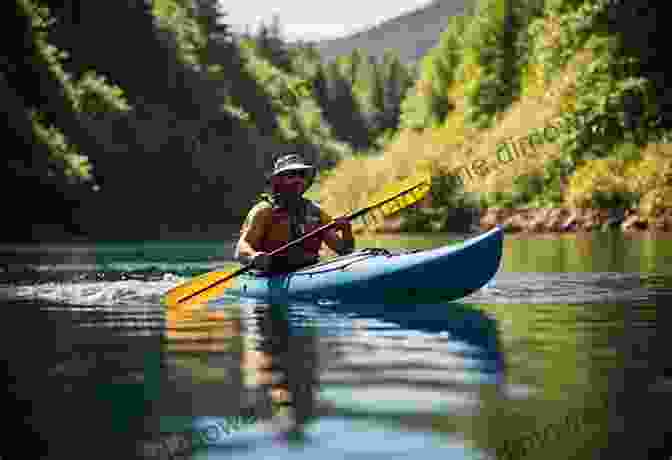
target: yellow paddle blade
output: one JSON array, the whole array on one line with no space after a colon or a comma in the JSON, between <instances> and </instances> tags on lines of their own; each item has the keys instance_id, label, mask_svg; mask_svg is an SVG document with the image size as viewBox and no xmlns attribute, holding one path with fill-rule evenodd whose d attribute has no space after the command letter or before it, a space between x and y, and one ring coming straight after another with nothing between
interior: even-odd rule
<instances>
[{"instance_id":1,"label":"yellow paddle blade","mask_svg":"<svg viewBox=\"0 0 672 460\"><path fill-rule=\"evenodd\" d=\"M184 301L181 300L190 295L216 283L216 282L229 276L233 271L216 270L196 277L168 291L164 297L163 301L166 306L170 308L181 307L193 305L203 304L215 296L220 295L228 288L232 286L234 280L232 279L226 281L218 284Z\"/></svg>"},{"instance_id":2,"label":"yellow paddle blade","mask_svg":"<svg viewBox=\"0 0 672 460\"><path fill-rule=\"evenodd\" d=\"M387 217L395 213L404 208L416 203L424 198L431 188L431 177L429 173L421 173L415 175L388 185L380 191L375 193L369 201L369 206L378 207L378 203L381 203L397 195L402 194L388 202L383 204L378 208L380 213ZM401 193L407 190L407 193Z\"/></svg>"}]
</instances>

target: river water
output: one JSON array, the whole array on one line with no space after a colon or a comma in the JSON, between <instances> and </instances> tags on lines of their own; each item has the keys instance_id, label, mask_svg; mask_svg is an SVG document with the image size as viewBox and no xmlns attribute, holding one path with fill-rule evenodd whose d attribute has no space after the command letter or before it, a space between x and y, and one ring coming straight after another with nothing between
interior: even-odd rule
<instances>
[{"instance_id":1,"label":"river water","mask_svg":"<svg viewBox=\"0 0 672 460\"><path fill-rule=\"evenodd\" d=\"M212 308L166 313L160 303L163 293L194 275L231 264L231 241L202 242L172 241L13 245L0 246L0 294L5 315L1 333L7 358L9 395L2 409L13 414L2 448L45 458L108 456L123 458L379 458L467 459L480 458L607 458L621 453L636 458L670 458L663 442L671 430L664 417L672 401L672 361L669 354L670 304L672 297L672 241L664 239L627 239L617 232L530 239L506 237L501 269L486 287L461 301L416 305L270 305L226 297ZM431 248L455 241L455 237L434 234L397 236L358 241L358 247Z\"/></svg>"}]
</instances>

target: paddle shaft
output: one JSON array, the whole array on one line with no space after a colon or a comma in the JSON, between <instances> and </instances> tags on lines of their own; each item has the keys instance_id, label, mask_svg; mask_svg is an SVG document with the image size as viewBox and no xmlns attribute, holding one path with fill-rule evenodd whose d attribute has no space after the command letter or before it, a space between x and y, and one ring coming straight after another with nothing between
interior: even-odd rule
<instances>
[{"instance_id":1,"label":"paddle shaft","mask_svg":"<svg viewBox=\"0 0 672 460\"><path fill-rule=\"evenodd\" d=\"M278 254L300 243L309 238L314 236L335 226L338 222L335 220L318 228L268 253L270 257ZM423 183L419 183L391 197L347 215L343 217L350 221L376 208L396 199L405 194L423 185ZM253 268L253 264L249 264L241 268L207 286L188 295L178 300L177 303L181 303L236 276L244 273Z\"/></svg>"}]
</instances>

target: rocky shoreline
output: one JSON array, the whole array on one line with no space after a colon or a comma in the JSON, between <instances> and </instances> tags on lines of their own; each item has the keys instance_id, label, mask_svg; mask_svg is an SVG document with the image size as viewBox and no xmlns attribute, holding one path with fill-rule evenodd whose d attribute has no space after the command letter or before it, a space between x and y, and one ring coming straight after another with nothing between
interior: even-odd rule
<instances>
[{"instance_id":1,"label":"rocky shoreline","mask_svg":"<svg viewBox=\"0 0 672 460\"><path fill-rule=\"evenodd\" d=\"M672 209L667 210L661 215L653 219L646 218L635 210L631 209L533 208L514 209L510 208L489 208L484 210L471 212L463 211L447 215L440 231L455 232L472 232L488 230L499 224L510 234L549 234L578 233L599 230L615 229L630 235L644 235L654 233L663 237L668 232L672 237ZM377 231L381 233L396 233L404 231L404 223L401 217L387 219Z\"/></svg>"},{"instance_id":2,"label":"rocky shoreline","mask_svg":"<svg viewBox=\"0 0 672 460\"><path fill-rule=\"evenodd\" d=\"M672 232L672 210L667 210L663 215L653 219L648 219L632 209L595 209L539 208L519 209L491 208L481 213L479 226L485 230L500 224L509 232L540 233L559 233L614 229L619 229L625 233L658 232Z\"/></svg>"}]
</instances>

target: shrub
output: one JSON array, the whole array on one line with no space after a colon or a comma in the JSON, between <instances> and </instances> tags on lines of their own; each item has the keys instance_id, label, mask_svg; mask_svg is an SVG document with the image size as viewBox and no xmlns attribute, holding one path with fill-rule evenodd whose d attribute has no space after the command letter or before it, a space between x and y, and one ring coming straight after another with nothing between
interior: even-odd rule
<instances>
[{"instance_id":1,"label":"shrub","mask_svg":"<svg viewBox=\"0 0 672 460\"><path fill-rule=\"evenodd\" d=\"M544 182L543 178L537 175L528 174L517 177L514 181L512 195L511 199L514 205L519 205L529 201L536 195L541 193L544 188Z\"/></svg>"},{"instance_id":2,"label":"shrub","mask_svg":"<svg viewBox=\"0 0 672 460\"><path fill-rule=\"evenodd\" d=\"M672 186L666 186L654 189L645 194L642 198L640 204L640 213L646 218L655 218L661 215L664 210L672 207Z\"/></svg>"},{"instance_id":3,"label":"shrub","mask_svg":"<svg viewBox=\"0 0 672 460\"><path fill-rule=\"evenodd\" d=\"M632 204L633 195L625 179L625 161L614 158L590 160L577 169L575 173L569 180L569 188L566 200L570 205L577 207L608 207Z\"/></svg>"},{"instance_id":4,"label":"shrub","mask_svg":"<svg viewBox=\"0 0 672 460\"><path fill-rule=\"evenodd\" d=\"M658 215L666 208L672 207L672 194L669 189L672 185L672 144L650 144L641 155L643 159L631 163L625 172L626 178L632 192L641 198L639 209L642 215L646 217L654 217Z\"/></svg>"}]
</instances>

